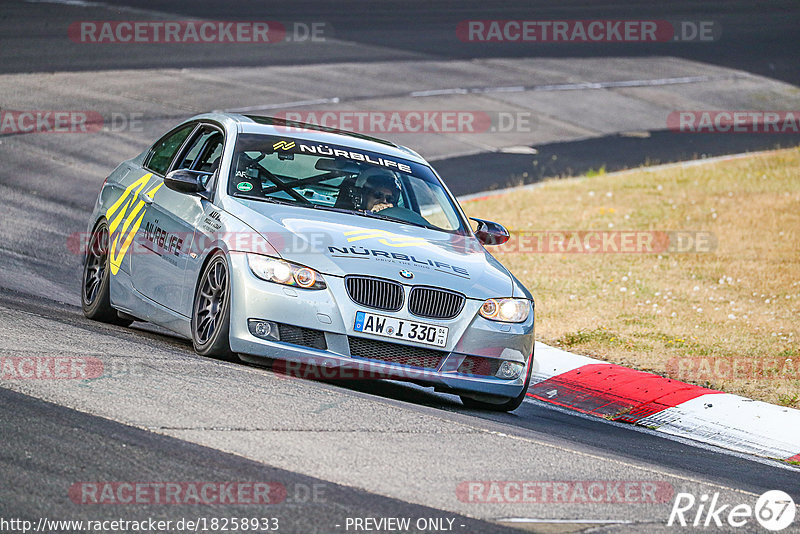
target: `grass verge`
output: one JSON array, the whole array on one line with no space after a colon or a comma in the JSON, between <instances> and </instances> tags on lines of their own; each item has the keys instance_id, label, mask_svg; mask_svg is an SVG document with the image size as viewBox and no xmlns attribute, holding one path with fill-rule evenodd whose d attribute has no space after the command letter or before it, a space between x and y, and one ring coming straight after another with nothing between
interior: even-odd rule
<instances>
[{"instance_id":1,"label":"grass verge","mask_svg":"<svg viewBox=\"0 0 800 534\"><path fill-rule=\"evenodd\" d=\"M656 170L644 170L566 180L549 180L539 187L466 202L463 209L471 216L495 220L508 226L514 236L508 245L488 249L520 278L536 299L537 339L570 351L689 382L800 409L800 148L736 159ZM613 252L612 240L620 244L621 232L634 231L642 246L629 253ZM673 248L679 235L684 246L693 238L700 240L700 252L684 252L661 248L667 238ZM606 232L607 242L587 231ZM574 252L588 246L599 252Z\"/></svg>"}]
</instances>

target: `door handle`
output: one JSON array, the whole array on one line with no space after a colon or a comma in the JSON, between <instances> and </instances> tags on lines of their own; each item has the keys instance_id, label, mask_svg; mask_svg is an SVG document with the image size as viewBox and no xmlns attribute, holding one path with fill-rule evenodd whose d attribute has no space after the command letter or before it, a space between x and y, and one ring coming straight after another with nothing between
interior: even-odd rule
<instances>
[{"instance_id":1,"label":"door handle","mask_svg":"<svg viewBox=\"0 0 800 534\"><path fill-rule=\"evenodd\" d=\"M148 191L140 195L140 199L146 204L149 205L153 203L155 194L158 190L163 184L162 182Z\"/></svg>"}]
</instances>

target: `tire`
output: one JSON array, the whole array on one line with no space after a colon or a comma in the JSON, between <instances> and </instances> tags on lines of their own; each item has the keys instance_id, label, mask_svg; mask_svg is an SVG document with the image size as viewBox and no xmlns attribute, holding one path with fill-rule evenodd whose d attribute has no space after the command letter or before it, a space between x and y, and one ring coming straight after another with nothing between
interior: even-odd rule
<instances>
[{"instance_id":1,"label":"tire","mask_svg":"<svg viewBox=\"0 0 800 534\"><path fill-rule=\"evenodd\" d=\"M82 283L81 298L84 315L92 320L123 326L127 326L134 322L130 319L120 317L117 311L111 306L110 299L109 236L108 225L104 219L93 230L85 255Z\"/></svg>"},{"instance_id":2,"label":"tire","mask_svg":"<svg viewBox=\"0 0 800 534\"><path fill-rule=\"evenodd\" d=\"M198 354L232 361L237 360L230 348L229 336L230 326L230 304L231 300L230 275L227 261L223 252L217 252L211 257L198 280L192 309L191 328L194 349Z\"/></svg>"},{"instance_id":3,"label":"tire","mask_svg":"<svg viewBox=\"0 0 800 534\"><path fill-rule=\"evenodd\" d=\"M523 388L520 394L516 398L511 398L504 402L494 403L486 401L480 401L463 395L459 397L466 408L483 410L501 412L511 412L518 408L524 400L529 386L532 372L533 363L532 360L528 366L526 380ZM534 357L531 354L531 359Z\"/></svg>"}]
</instances>

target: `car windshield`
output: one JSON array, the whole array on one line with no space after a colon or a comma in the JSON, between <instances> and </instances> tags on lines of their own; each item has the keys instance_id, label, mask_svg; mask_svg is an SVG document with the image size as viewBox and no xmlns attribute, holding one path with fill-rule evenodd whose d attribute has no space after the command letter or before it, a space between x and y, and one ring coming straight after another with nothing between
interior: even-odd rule
<instances>
[{"instance_id":1,"label":"car windshield","mask_svg":"<svg viewBox=\"0 0 800 534\"><path fill-rule=\"evenodd\" d=\"M290 204L303 207L349 212L363 216L383 218L453 233L463 233L464 226L458 211L439 180L428 166L395 157L348 147L322 144L318 142L257 134L241 134L237 141L229 183L229 194L235 197Z\"/></svg>"}]
</instances>

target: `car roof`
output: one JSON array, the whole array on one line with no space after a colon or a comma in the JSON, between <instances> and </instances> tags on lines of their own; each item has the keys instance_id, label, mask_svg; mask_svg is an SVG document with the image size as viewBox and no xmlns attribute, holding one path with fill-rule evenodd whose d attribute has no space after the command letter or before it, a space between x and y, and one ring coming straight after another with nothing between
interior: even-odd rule
<instances>
[{"instance_id":1,"label":"car roof","mask_svg":"<svg viewBox=\"0 0 800 534\"><path fill-rule=\"evenodd\" d=\"M357 133L273 117L216 112L198 115L188 120L212 120L234 128L239 132L283 136L317 142L334 144L383 154L409 160L426 165L429 165L417 152L401 145L377 138Z\"/></svg>"}]
</instances>

